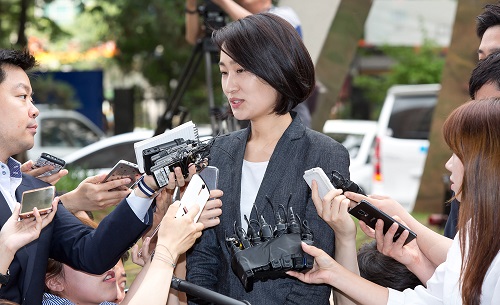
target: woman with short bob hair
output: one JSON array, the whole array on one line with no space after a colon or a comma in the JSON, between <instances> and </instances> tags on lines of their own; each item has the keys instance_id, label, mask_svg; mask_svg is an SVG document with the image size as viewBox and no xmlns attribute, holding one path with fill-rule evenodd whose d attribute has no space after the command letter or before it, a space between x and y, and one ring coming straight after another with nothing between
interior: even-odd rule
<instances>
[{"instance_id":1,"label":"woman with short bob hair","mask_svg":"<svg viewBox=\"0 0 500 305\"><path fill-rule=\"evenodd\" d=\"M273 111L279 115L285 115L298 104L307 99L313 91L315 86L315 80L314 65L309 54L298 33L287 21L273 14L263 14L257 18L246 18L233 22L230 27L225 27L213 33L213 40L221 50L246 70L258 77L276 90L278 94L278 100Z\"/></svg>"},{"instance_id":2,"label":"woman with short bob hair","mask_svg":"<svg viewBox=\"0 0 500 305\"><path fill-rule=\"evenodd\" d=\"M333 242L334 236L333 230L318 216L311 198L311 192L303 177L304 171L320 166L327 174L337 170L345 177L349 177L349 154L343 146L329 137L304 126L299 117L292 109L311 94L315 84L314 65L298 33L288 22L273 14L263 13L247 16L213 32L213 40L220 49L219 64L222 88L234 116L237 120L246 120L250 122L248 127L216 138L211 150L210 164L219 168L219 188L224 192L222 213L220 225L206 231L187 258L187 280L191 282L237 299L244 299L253 304L325 304L329 302L330 288L304 284L283 274L281 278L265 281L253 281L253 290L247 292L231 268L231 254L226 247L224 238L234 233L235 226L247 230L249 224L262 217L271 225L275 224L276 211L280 211L280 206L285 207L287 213L292 210L297 218L307 222L314 235L314 244L331 254L334 250Z\"/></svg>"}]
</instances>

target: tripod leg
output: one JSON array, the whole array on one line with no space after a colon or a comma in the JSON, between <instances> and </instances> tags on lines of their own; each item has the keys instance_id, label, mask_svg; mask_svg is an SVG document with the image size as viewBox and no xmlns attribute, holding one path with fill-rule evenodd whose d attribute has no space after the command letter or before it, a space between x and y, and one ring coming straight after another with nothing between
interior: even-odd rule
<instances>
[{"instance_id":1,"label":"tripod leg","mask_svg":"<svg viewBox=\"0 0 500 305\"><path fill-rule=\"evenodd\" d=\"M179 109L179 105L184 93L200 63L202 54L202 43L200 40L194 47L189 59L180 76L178 85L169 97L166 109L164 113L158 120L157 127L155 131L154 136L162 133L167 129L172 129L172 120L173 116L177 111Z\"/></svg>"}]
</instances>

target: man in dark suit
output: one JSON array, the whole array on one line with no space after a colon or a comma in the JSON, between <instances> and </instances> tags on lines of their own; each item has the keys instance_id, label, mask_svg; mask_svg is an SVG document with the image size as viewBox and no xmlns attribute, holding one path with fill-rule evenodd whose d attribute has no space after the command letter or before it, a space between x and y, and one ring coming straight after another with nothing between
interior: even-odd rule
<instances>
[{"instance_id":1,"label":"man in dark suit","mask_svg":"<svg viewBox=\"0 0 500 305\"><path fill-rule=\"evenodd\" d=\"M8 272L0 275L1 284L0 299L7 299L23 304L41 304L47 260L51 257L76 269L95 274L101 274L113 267L127 249L131 247L148 227L152 219L152 213L150 207L152 200L149 196L156 186L152 177L146 176L142 182L142 188L147 187L145 192L137 188L119 203L115 210L102 221L96 230L84 225L60 203L53 219L41 232L39 238L16 251ZM37 127L36 118L39 112L33 104L31 83L25 71L31 69L36 63L35 58L26 51L0 50L0 133L0 227L4 226L24 191L47 186L48 184L36 178L20 173L20 163L11 158L11 156L32 148Z\"/></svg>"}]
</instances>

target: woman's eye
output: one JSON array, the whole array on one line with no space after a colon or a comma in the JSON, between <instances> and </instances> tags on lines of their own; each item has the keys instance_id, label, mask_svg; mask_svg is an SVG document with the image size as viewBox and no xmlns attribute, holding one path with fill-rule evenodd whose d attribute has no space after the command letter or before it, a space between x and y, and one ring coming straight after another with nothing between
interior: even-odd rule
<instances>
[{"instance_id":1,"label":"woman's eye","mask_svg":"<svg viewBox=\"0 0 500 305\"><path fill-rule=\"evenodd\" d=\"M220 71L221 76L222 75L226 75L228 73L224 71Z\"/></svg>"},{"instance_id":2,"label":"woman's eye","mask_svg":"<svg viewBox=\"0 0 500 305\"><path fill-rule=\"evenodd\" d=\"M242 69L238 69L237 72L237 73L241 73L245 72L245 69L241 68Z\"/></svg>"}]
</instances>

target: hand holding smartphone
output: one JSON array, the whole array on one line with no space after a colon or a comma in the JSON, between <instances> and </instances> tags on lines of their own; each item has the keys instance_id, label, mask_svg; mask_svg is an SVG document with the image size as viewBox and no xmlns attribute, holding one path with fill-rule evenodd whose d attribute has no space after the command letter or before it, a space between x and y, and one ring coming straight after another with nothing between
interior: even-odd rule
<instances>
[{"instance_id":1,"label":"hand holding smartphone","mask_svg":"<svg viewBox=\"0 0 500 305\"><path fill-rule=\"evenodd\" d=\"M65 161L61 159L47 153L41 153L41 155L35 162L33 166L33 168L38 168L43 167L49 165L53 166L53 169L46 172L38 176L39 177L43 177L52 175L57 173L64 168L65 164Z\"/></svg>"},{"instance_id":2,"label":"hand holding smartphone","mask_svg":"<svg viewBox=\"0 0 500 305\"><path fill-rule=\"evenodd\" d=\"M197 222L199 218L206 203L210 196L208 188L202 178L198 174L194 174L191 179L180 201L180 207L175 217L181 217L186 214L193 205L196 204L201 208L194 219L194 222Z\"/></svg>"},{"instance_id":3,"label":"hand holding smartphone","mask_svg":"<svg viewBox=\"0 0 500 305\"><path fill-rule=\"evenodd\" d=\"M369 202L365 200L361 200L357 205L350 209L349 208L349 213L358 219L364 222L373 229L375 229L375 226L378 219L382 219L384 223L383 230L384 235L389 229L393 223L397 223L399 227L398 228L394 236L393 241L396 241L405 229L409 231L409 235L403 244L405 245L412 240L418 236L414 232L407 227L397 221L392 217L388 215L373 205Z\"/></svg>"},{"instance_id":4,"label":"hand holding smartphone","mask_svg":"<svg viewBox=\"0 0 500 305\"><path fill-rule=\"evenodd\" d=\"M312 189L312 182L314 179L317 183L318 187L318 192L321 199L330 191L335 189L335 188L328 178L321 167L316 167L305 171L303 177L311 189Z\"/></svg>"},{"instance_id":5,"label":"hand holding smartphone","mask_svg":"<svg viewBox=\"0 0 500 305\"><path fill-rule=\"evenodd\" d=\"M130 183L110 190L111 191L121 190L125 190L131 187L141 175L139 171L138 165L132 163L125 160L120 160L111 170L101 183L103 183L119 179L128 178L132 179Z\"/></svg>"},{"instance_id":6,"label":"hand holding smartphone","mask_svg":"<svg viewBox=\"0 0 500 305\"><path fill-rule=\"evenodd\" d=\"M20 219L24 219L29 218L34 216L33 212L33 208L36 206L41 216L50 213L52 210L52 202L54 198L55 194L55 186L49 186L47 187L30 190L23 192L21 202L21 210L19 216Z\"/></svg>"}]
</instances>

